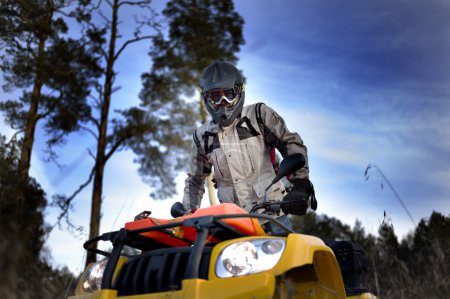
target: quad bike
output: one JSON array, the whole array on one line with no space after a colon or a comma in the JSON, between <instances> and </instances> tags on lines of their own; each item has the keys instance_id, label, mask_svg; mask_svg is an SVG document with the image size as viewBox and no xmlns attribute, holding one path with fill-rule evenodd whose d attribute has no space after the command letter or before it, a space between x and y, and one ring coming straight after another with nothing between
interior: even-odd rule
<instances>
[{"instance_id":1,"label":"quad bike","mask_svg":"<svg viewBox=\"0 0 450 299\"><path fill-rule=\"evenodd\" d=\"M74 295L68 299L119 298L140 299L167 298L338 298L377 298L360 286L359 274L366 267L361 249L348 242L336 242L328 246L317 237L295 233L269 214L279 214L282 202L264 200L261 204L254 206L250 214L231 202L200 209L189 215L184 214L181 203L176 203L171 210L174 219L164 220L150 217L150 212L144 212L135 217L135 221L126 223L121 230L103 234L86 242L84 248L107 257L87 267L79 281ZM279 172L272 184L303 166L304 158L300 154L287 157L281 164ZM98 241L110 241L113 247L110 253L91 247ZM273 227L270 231L262 227Z\"/></svg>"}]
</instances>

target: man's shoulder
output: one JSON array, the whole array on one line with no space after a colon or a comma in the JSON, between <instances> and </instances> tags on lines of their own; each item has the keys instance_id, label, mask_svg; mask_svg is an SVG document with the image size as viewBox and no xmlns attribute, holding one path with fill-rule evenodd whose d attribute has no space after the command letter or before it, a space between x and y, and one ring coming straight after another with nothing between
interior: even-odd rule
<instances>
[{"instance_id":1,"label":"man's shoulder","mask_svg":"<svg viewBox=\"0 0 450 299\"><path fill-rule=\"evenodd\" d=\"M243 109L252 110L256 109L257 106L263 106L266 104L262 102L258 102L256 103L245 105Z\"/></svg>"},{"instance_id":2,"label":"man's shoulder","mask_svg":"<svg viewBox=\"0 0 450 299\"><path fill-rule=\"evenodd\" d=\"M243 108L244 113L248 114L249 113L253 112L257 109L261 109L258 107L262 107L267 105L266 104L262 102L256 102L258 103L248 104L250 105L245 105Z\"/></svg>"},{"instance_id":3,"label":"man's shoulder","mask_svg":"<svg viewBox=\"0 0 450 299\"><path fill-rule=\"evenodd\" d=\"M245 106L244 105L243 111L245 115L255 115L261 117L263 117L267 112L268 111L274 111L273 109L263 102L260 102L252 104Z\"/></svg>"}]
</instances>

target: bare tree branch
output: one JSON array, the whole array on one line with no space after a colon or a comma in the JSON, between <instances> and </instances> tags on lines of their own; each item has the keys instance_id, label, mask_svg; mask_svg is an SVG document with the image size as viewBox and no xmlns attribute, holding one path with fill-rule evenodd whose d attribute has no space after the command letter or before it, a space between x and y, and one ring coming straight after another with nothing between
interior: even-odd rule
<instances>
[{"instance_id":1,"label":"bare tree branch","mask_svg":"<svg viewBox=\"0 0 450 299\"><path fill-rule=\"evenodd\" d=\"M119 147L123 144L125 140L129 138L130 137L125 137L120 139L119 139L111 148L107 154L105 156L105 164L109 159Z\"/></svg>"},{"instance_id":2,"label":"bare tree branch","mask_svg":"<svg viewBox=\"0 0 450 299\"><path fill-rule=\"evenodd\" d=\"M47 156L44 159L44 161L48 163L53 162L58 168L61 172L63 170L63 166L58 162L59 155L55 152L52 145L50 144L49 143L45 152ZM55 140L58 140L62 135L55 137Z\"/></svg>"},{"instance_id":3,"label":"bare tree branch","mask_svg":"<svg viewBox=\"0 0 450 299\"><path fill-rule=\"evenodd\" d=\"M92 8L94 9L92 10L96 10L100 7L102 0L99 0L96 6Z\"/></svg>"},{"instance_id":4,"label":"bare tree branch","mask_svg":"<svg viewBox=\"0 0 450 299\"><path fill-rule=\"evenodd\" d=\"M89 120L96 126L97 130L100 130L100 124L98 120L94 117L93 116L89 116Z\"/></svg>"},{"instance_id":5,"label":"bare tree branch","mask_svg":"<svg viewBox=\"0 0 450 299\"><path fill-rule=\"evenodd\" d=\"M94 160L95 162L96 158L95 156L90 149L87 149L88 153Z\"/></svg>"},{"instance_id":6,"label":"bare tree branch","mask_svg":"<svg viewBox=\"0 0 450 299\"><path fill-rule=\"evenodd\" d=\"M105 21L107 25L110 25L111 23L110 19L109 19L105 16L103 14L100 9L98 12L101 18Z\"/></svg>"},{"instance_id":7,"label":"bare tree branch","mask_svg":"<svg viewBox=\"0 0 450 299\"><path fill-rule=\"evenodd\" d=\"M107 51L106 53L105 49L102 48L101 50L101 54L104 59L106 60L108 56Z\"/></svg>"},{"instance_id":8,"label":"bare tree branch","mask_svg":"<svg viewBox=\"0 0 450 299\"><path fill-rule=\"evenodd\" d=\"M51 113L50 110L45 113L42 113L37 115L37 121L38 121L47 117Z\"/></svg>"},{"instance_id":9,"label":"bare tree branch","mask_svg":"<svg viewBox=\"0 0 450 299\"><path fill-rule=\"evenodd\" d=\"M87 96L92 100L93 104L97 104L98 100L99 99L95 96L91 95ZM91 106L93 106L92 104Z\"/></svg>"},{"instance_id":10,"label":"bare tree branch","mask_svg":"<svg viewBox=\"0 0 450 299\"><path fill-rule=\"evenodd\" d=\"M87 181L80 185L78 189L70 196L69 197L61 196L57 196L57 201L56 203L62 210L61 214L58 216L57 221L52 227L53 228L57 225L59 226L63 218L66 218L69 225L68 217L68 213L71 207L72 203L74 199L85 187L89 185L93 178L95 171L95 166L94 166L91 171L91 172Z\"/></svg>"},{"instance_id":11,"label":"bare tree branch","mask_svg":"<svg viewBox=\"0 0 450 299\"><path fill-rule=\"evenodd\" d=\"M117 60L120 55L125 49L127 46L133 43L146 39L150 39L154 36L150 36L150 35L148 36L144 36L133 39L127 41L123 44L115 55L114 58L114 60Z\"/></svg>"},{"instance_id":12,"label":"bare tree branch","mask_svg":"<svg viewBox=\"0 0 450 299\"><path fill-rule=\"evenodd\" d=\"M96 84L95 87L94 87L98 94L98 98L92 97L94 101L94 105L96 109L100 110L101 108L101 99L102 99L104 95L103 88L101 84ZM98 123L98 127L100 127L99 125Z\"/></svg>"},{"instance_id":13,"label":"bare tree branch","mask_svg":"<svg viewBox=\"0 0 450 299\"><path fill-rule=\"evenodd\" d=\"M67 13L60 9L57 9L56 12L68 18L75 18L74 16Z\"/></svg>"},{"instance_id":14,"label":"bare tree branch","mask_svg":"<svg viewBox=\"0 0 450 299\"><path fill-rule=\"evenodd\" d=\"M98 139L98 136L94 131L87 127L82 125L80 125L80 128L85 131L89 133L96 139Z\"/></svg>"},{"instance_id":15,"label":"bare tree branch","mask_svg":"<svg viewBox=\"0 0 450 299\"><path fill-rule=\"evenodd\" d=\"M122 5L133 5L142 6L150 4L151 1L145 0L143 1L135 1L137 2L131 1L123 1L118 4L119 9Z\"/></svg>"},{"instance_id":16,"label":"bare tree branch","mask_svg":"<svg viewBox=\"0 0 450 299\"><path fill-rule=\"evenodd\" d=\"M115 7L114 6L112 2L108 0L105 0L105 1L110 7L111 8Z\"/></svg>"},{"instance_id":17,"label":"bare tree branch","mask_svg":"<svg viewBox=\"0 0 450 299\"><path fill-rule=\"evenodd\" d=\"M26 130L22 129L17 131L11 136L11 137L9 141L7 142L6 143L7 146L13 142L17 141L17 137L19 134L24 132Z\"/></svg>"},{"instance_id":18,"label":"bare tree branch","mask_svg":"<svg viewBox=\"0 0 450 299\"><path fill-rule=\"evenodd\" d=\"M101 6L102 0L100 0L96 3L98 4L93 5L95 4L89 4L88 13L92 13L97 10L99 10L100 6Z\"/></svg>"}]
</instances>

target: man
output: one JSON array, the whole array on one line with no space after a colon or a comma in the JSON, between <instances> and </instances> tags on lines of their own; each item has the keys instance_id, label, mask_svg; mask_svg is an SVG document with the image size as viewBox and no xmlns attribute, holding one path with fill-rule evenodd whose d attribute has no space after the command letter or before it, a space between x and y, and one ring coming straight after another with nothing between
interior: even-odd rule
<instances>
[{"instance_id":1,"label":"man","mask_svg":"<svg viewBox=\"0 0 450 299\"><path fill-rule=\"evenodd\" d=\"M244 106L245 97L244 84L244 79L240 71L233 65L226 62L217 61L205 68L198 85L206 108L212 119L196 129L193 135L192 152L190 162L190 171L185 182L183 204L186 210L191 212L199 208L204 191L205 178L213 171L213 180L218 190L218 198L221 203L229 202L234 203L249 211L255 203L259 203L264 199L265 191L275 176L275 172L270 157L270 153L275 147L283 157L296 153L302 153L306 160L305 166L290 177L293 187L290 193L286 195L286 190L281 182L276 183L268 191L267 200L279 200L283 198L283 212L299 215L305 214L311 199L311 208L316 209L317 204L315 200L313 187L308 178L309 171L307 156L307 149L299 135L288 130L283 119L274 111L264 104L260 103L254 105Z\"/></svg>"}]
</instances>

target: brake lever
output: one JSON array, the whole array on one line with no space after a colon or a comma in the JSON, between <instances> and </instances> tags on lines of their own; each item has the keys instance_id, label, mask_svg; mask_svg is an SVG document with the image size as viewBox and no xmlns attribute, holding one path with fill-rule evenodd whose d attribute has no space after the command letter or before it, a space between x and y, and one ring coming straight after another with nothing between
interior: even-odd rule
<instances>
[{"instance_id":1,"label":"brake lever","mask_svg":"<svg viewBox=\"0 0 450 299\"><path fill-rule=\"evenodd\" d=\"M269 201L267 201L254 205L250 212L251 213L255 212L259 210L264 209L264 214L271 215L275 214L278 216L279 216L281 209L282 202L281 201L271 200Z\"/></svg>"},{"instance_id":2,"label":"brake lever","mask_svg":"<svg viewBox=\"0 0 450 299\"><path fill-rule=\"evenodd\" d=\"M265 209L268 215L276 214L278 216L280 215L281 207L281 203L282 202L273 200L265 203Z\"/></svg>"}]
</instances>

